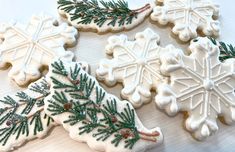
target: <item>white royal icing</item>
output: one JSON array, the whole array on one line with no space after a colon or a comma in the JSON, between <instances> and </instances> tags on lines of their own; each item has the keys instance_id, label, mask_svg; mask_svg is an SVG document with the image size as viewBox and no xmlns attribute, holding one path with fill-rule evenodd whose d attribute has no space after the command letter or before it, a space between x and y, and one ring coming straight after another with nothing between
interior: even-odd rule
<instances>
[{"instance_id":1,"label":"white royal icing","mask_svg":"<svg viewBox=\"0 0 235 152\"><path fill-rule=\"evenodd\" d=\"M50 123L48 126L48 115L45 114L43 106L38 107L37 105L38 101L32 106L34 106L30 113L28 114L23 114L21 113L24 107L26 106L20 106L22 103L20 98L15 95L17 94L10 95L10 97L14 99L19 105L19 109L18 107L15 113L15 114L19 114L19 115L28 117L29 116L33 114L37 111L41 110L40 117L42 124L43 130L40 131L39 130L35 136L34 131L35 124L30 124L31 118L28 119L28 123L29 129L28 127L29 133L27 137L25 133L20 135L18 139L16 139L17 133L13 135L11 135L5 145L3 145L4 140L0 142L0 151L10 151L15 149L22 145L28 141L29 141L36 138L42 138L46 136L48 132L53 126L57 126L58 124L50 119ZM41 82L47 83L46 84L50 87L49 81L49 76L47 74L46 77L41 78L35 82L30 84L27 89L22 92L26 93L30 98L38 98L42 96L42 94L36 92L30 89L31 87L36 85L41 86ZM76 62L79 64L84 71L89 72L89 66L87 62L81 61ZM6 120L1 126L0 124L0 129L2 129L6 127L11 127L6 125ZM7 137L7 133L0 135L0 140ZM0 114L0 119L2 122L3 116L4 116L6 112ZM6 108L6 105L3 105L1 101L0 104L0 108ZM3 97L0 100L6 100ZM46 97L42 98L44 103L44 99Z\"/></svg>"},{"instance_id":2,"label":"white royal icing","mask_svg":"<svg viewBox=\"0 0 235 152\"><path fill-rule=\"evenodd\" d=\"M212 18L220 16L219 15L219 6L213 3L212 0L162 0L159 2L163 2L163 6L157 6L153 9L153 13L151 15L151 19L154 21L158 21L159 24L165 25L168 23L173 23L174 25L173 29L172 30L174 34L178 35L180 40L185 41L187 41L193 38L197 37L198 33L197 32L198 29L202 31L205 35L210 36L215 35L213 36L218 36L219 34L220 28L219 21Z\"/></svg>"},{"instance_id":3,"label":"white royal icing","mask_svg":"<svg viewBox=\"0 0 235 152\"><path fill-rule=\"evenodd\" d=\"M160 63L159 54L177 50L173 45L169 45L164 48L158 45L160 38L158 34L157 34L152 30L148 28L142 32L137 33L134 41L128 40L126 35L122 35L118 36L111 36L108 40L108 44L106 47L106 54L113 55L113 59L105 59L100 61L99 67L96 72L98 80L103 80L107 85L112 86L118 82L122 82L124 86L121 92L121 96L125 99L127 99L132 103L134 107L139 107L143 104L151 101L151 89L156 89L161 82L167 81L167 77L162 76L160 72Z\"/></svg>"},{"instance_id":4,"label":"white royal icing","mask_svg":"<svg viewBox=\"0 0 235 152\"><path fill-rule=\"evenodd\" d=\"M8 136L7 132L3 133L1 130L0 141L1 139L0 147L0 151L9 151L14 150L14 148L21 146L21 145L30 140L37 138L42 138L47 135L47 132L54 126L58 124L50 120L50 124L48 126L48 115L45 114L43 106L38 107L36 104L40 101L38 101L36 102L29 114L23 114L21 113L24 107L26 106L19 106L23 103L20 98L15 95L17 94L10 95L10 97L16 101L19 105L15 113L16 114L23 116L28 117L31 115L35 114L36 111L41 111L40 114L41 123L43 130L39 131L38 130L36 135L34 134L35 124L31 124L32 118L29 118L27 122L28 124L28 132L29 132L28 136L26 136L26 132L23 133L21 132L18 139L16 139L17 135L17 131L13 134L10 135L5 145L3 144L5 140ZM41 84L39 83L44 82L46 82L45 78L42 78L37 81L29 85L28 89L27 89L23 92L25 93L31 98L35 98L35 99L42 96L42 94L40 94L29 89L32 86L36 85L36 84L40 86ZM1 129L8 127L12 127L7 125L5 121L1 126L0 124L0 129ZM11 112L11 110L9 110L2 113L0 114L0 118L2 122L3 116L4 116L6 112ZM0 108L5 108L10 106L8 105L3 105L1 101L0 106ZM6 100L2 98L1 98L0 100ZM19 127L19 125L15 126L18 127Z\"/></svg>"},{"instance_id":5,"label":"white royal icing","mask_svg":"<svg viewBox=\"0 0 235 152\"><path fill-rule=\"evenodd\" d=\"M119 26L117 22L115 25L116 26L109 25L107 24L111 21L109 20L105 21L105 22L101 27L99 26L93 21L91 23L87 24L81 24L77 23L82 20L79 18L80 19L71 20L71 13L72 15L75 11L75 8L72 12L68 13L63 10L64 7L62 7L58 8L59 15L66 16L66 17L69 23L73 25L75 27L79 29L85 30L85 31L89 30L94 31L100 33L120 31L124 30L128 30L133 28L143 22L146 17L151 13L153 8L155 5L154 3L148 4L146 4L150 7L144 11L138 14L137 17L132 20L132 23L128 24L121 25ZM77 0L78 2L82 0ZM72 1L74 0L69 0Z\"/></svg>"},{"instance_id":6,"label":"white royal icing","mask_svg":"<svg viewBox=\"0 0 235 152\"><path fill-rule=\"evenodd\" d=\"M100 140L96 140L95 136L92 135L96 132L97 132L97 129L93 129L91 132L82 134L81 136L79 133L79 128L83 126L84 124L83 123L78 121L78 122L72 125L69 124L71 123L65 123L66 120L71 117L71 113L67 112L60 114L53 115L53 113L50 109L54 110L53 109L50 103L54 101L53 96L56 90L58 92L66 91L66 89L55 89L53 88L55 84L52 83L50 96L47 97L45 101L45 107L46 113L52 117L57 123L62 124L64 128L68 131L71 138L77 141L82 142L86 142L90 148L97 151L114 152L143 152L149 149L159 145L163 140L163 136L159 127L150 130L144 127L135 112L135 122L136 128L140 131L147 133L152 133L156 131L160 134L156 137L152 136L150 137L155 140L156 138L156 142L149 141L140 139L134 146L132 149L126 148L124 148L125 144L122 140L117 147L110 142L114 139L114 135L112 135L104 141ZM109 100L116 100L117 104L117 110L119 111L123 111L123 108L128 106L126 105L129 104L130 108L133 109L133 107L126 101L122 101L120 100L116 97L106 92L98 83L95 78L89 75L87 75L89 79L90 79L95 82L94 88L97 88L102 90L105 91L105 95L102 101L101 105L106 105L106 101ZM65 84L67 84L71 83L67 78L49 71L49 76L54 78ZM67 72L71 70L69 69L73 69L77 63L75 62L65 62L63 61L64 66ZM93 89L89 98L89 100L91 100L95 101L97 97L96 94L96 89ZM84 70L79 71L81 72L78 76L78 80L81 75L85 75L87 74ZM73 101L73 98L67 94L66 95L68 101ZM81 99L78 100L81 104L85 102ZM101 118L103 118L102 115L97 116ZM56 104L60 104L59 102Z\"/></svg>"},{"instance_id":7,"label":"white royal icing","mask_svg":"<svg viewBox=\"0 0 235 152\"><path fill-rule=\"evenodd\" d=\"M73 56L73 52L65 52L64 45L73 45L76 43L77 31L74 27L69 26L65 23L59 24L55 26L55 19L45 14L42 14L38 16L33 16L27 25L23 25L19 23L15 23L9 24L5 23L1 24L0 29L0 68L4 68L9 62L12 66L9 72L9 76L19 85L24 85L40 77L40 69L44 66L48 66L54 57L62 57L68 60L72 60Z\"/></svg>"},{"instance_id":8,"label":"white royal icing","mask_svg":"<svg viewBox=\"0 0 235 152\"><path fill-rule=\"evenodd\" d=\"M215 133L219 128L216 121L219 116L223 116L225 123L230 124L235 120L235 96L234 92L235 84L235 59L229 59L221 63L219 60L219 47L215 45L206 37L199 37L199 38L192 40L190 45L191 55L187 56L179 52L175 52L171 54L161 56L162 65L161 68L161 72L170 76L171 84L161 84L158 89L158 94L155 99L157 106L164 110L170 115L174 115L181 111L187 111L189 116L187 119L185 124L187 129L199 140L202 140Z\"/></svg>"}]
</instances>

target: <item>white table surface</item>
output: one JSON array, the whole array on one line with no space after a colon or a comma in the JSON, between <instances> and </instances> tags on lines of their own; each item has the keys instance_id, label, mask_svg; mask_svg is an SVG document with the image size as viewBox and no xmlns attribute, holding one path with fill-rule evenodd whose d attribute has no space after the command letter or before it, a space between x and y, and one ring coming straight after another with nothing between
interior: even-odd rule
<instances>
[{"instance_id":1,"label":"white table surface","mask_svg":"<svg viewBox=\"0 0 235 152\"><path fill-rule=\"evenodd\" d=\"M150 150L149 152L187 152L212 151L214 152L235 151L235 125L231 126L225 125L218 121L219 131L213 136L203 142L199 142L192 138L191 134L184 129L184 119L182 114L179 114L175 117L169 117L164 113L158 110L153 102L148 104L137 110L137 112L144 125L149 128L157 126L161 127L164 137L164 143L155 149ZM53 16L58 17L56 7L56 0L0 0L0 22L14 20L27 23L32 14L38 14L41 12L46 12ZM68 133L61 127L57 127L50 131L48 136L43 139L38 139L30 141L16 150L18 152L93 152L86 144L77 142L70 139ZM97 66L98 61L106 56L104 49L108 37L113 34L98 35L95 33L90 33L80 32L80 36L77 47L68 49L74 51L78 59L86 61L90 64L92 76ZM221 6L220 11L220 16L221 26L222 26L220 39L226 42L235 44L235 25L234 27L235 19L235 0L214 0ZM147 27L151 28L161 36L161 45L164 46L171 43L178 47L184 49L188 48L188 44L179 44L174 38L170 36L170 27L159 27L151 23L146 19L144 23L143 23L133 30L126 32L120 32L127 34L130 38L134 37L135 33L143 30ZM4 71L0 71L0 96L22 89L16 86L7 76L8 69ZM116 95L119 97L121 85L117 85L112 88L105 87L107 91ZM129 0L130 6L138 7L146 3L147 0Z\"/></svg>"}]
</instances>

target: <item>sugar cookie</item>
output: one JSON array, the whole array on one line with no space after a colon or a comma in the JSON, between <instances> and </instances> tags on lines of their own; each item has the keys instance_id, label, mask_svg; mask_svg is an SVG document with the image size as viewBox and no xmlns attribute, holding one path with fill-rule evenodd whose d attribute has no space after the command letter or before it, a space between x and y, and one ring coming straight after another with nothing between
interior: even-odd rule
<instances>
[{"instance_id":1,"label":"sugar cookie","mask_svg":"<svg viewBox=\"0 0 235 152\"><path fill-rule=\"evenodd\" d=\"M219 128L216 121L217 121L218 116L223 116L225 123L230 124L235 121L235 96L234 92L235 84L235 59L229 59L222 62L219 61L219 53L220 55L219 47L211 42L212 41L205 37L199 37L199 38L192 40L190 45L191 55L187 56L182 53L168 54L161 56L162 65L161 68L162 73L169 75L171 80L171 84L161 84L158 88L158 94L155 99L157 106L164 110L170 115L175 115L180 111L187 111L189 116L185 123L187 130L193 133L193 134L198 140L202 140L215 133Z\"/></svg>"},{"instance_id":2,"label":"sugar cookie","mask_svg":"<svg viewBox=\"0 0 235 152\"><path fill-rule=\"evenodd\" d=\"M95 0L58 0L58 11L61 16L66 16L69 23L76 27L80 30L90 31L94 31L99 33L103 33L111 31L111 32L115 32L123 30L127 30L133 28L142 22L151 12L154 4L147 4L141 8L135 9L130 9L127 2L123 0L113 1L106 2L102 0L99 1Z\"/></svg>"},{"instance_id":3,"label":"sugar cookie","mask_svg":"<svg viewBox=\"0 0 235 152\"><path fill-rule=\"evenodd\" d=\"M61 24L55 22L53 18L44 14L37 16L33 16L27 25L23 25L19 23L8 23L0 25L0 38L2 42L0 42L0 68L4 68L9 64L13 65L9 72L9 76L19 85L25 85L41 76L40 71L45 66L49 65L53 58L58 57L62 57L68 60L72 60L73 56L73 53L69 51L65 52L64 45L73 45L76 43L77 31L74 27L69 26L65 23Z\"/></svg>"},{"instance_id":4,"label":"sugar cookie","mask_svg":"<svg viewBox=\"0 0 235 152\"><path fill-rule=\"evenodd\" d=\"M29 86L27 90L20 92L18 92L14 95L8 95L0 99L0 151L9 151L21 145L27 141L36 138L41 138L45 136L51 127L55 126L56 124L52 118L45 114L44 109L44 98L49 95L49 85L44 77Z\"/></svg>"},{"instance_id":5,"label":"sugar cookie","mask_svg":"<svg viewBox=\"0 0 235 152\"><path fill-rule=\"evenodd\" d=\"M62 124L65 129L69 132L71 138L80 142L86 142L90 148L97 151L116 152L142 152L148 149L156 146L162 142L163 138L162 134L159 128L157 127L151 130L146 129L139 120L131 104L126 101L121 101L116 97L106 92L98 83L94 78L81 69L79 65L75 62L66 62L58 60L51 65L49 74L51 82L51 94L45 99L45 107L46 113L52 117L57 123Z\"/></svg>"},{"instance_id":6,"label":"sugar cookie","mask_svg":"<svg viewBox=\"0 0 235 152\"><path fill-rule=\"evenodd\" d=\"M105 84L111 86L119 82L123 83L124 87L121 92L121 96L126 99L132 103L134 107L140 107L143 103L147 103L151 101L151 89L156 89L159 83L166 81L168 81L168 78L161 75L160 70L160 63L159 54L177 50L174 46L170 45L164 48L163 48L158 45L160 38L158 34L157 34L152 30L148 28L142 32L137 33L134 40L128 40L125 35L116 36L112 36L108 39L108 43L106 47L106 54L113 55L113 59L105 59L100 61L99 67L96 72L98 79L105 82Z\"/></svg>"},{"instance_id":7,"label":"sugar cookie","mask_svg":"<svg viewBox=\"0 0 235 152\"><path fill-rule=\"evenodd\" d=\"M219 35L220 27L219 21L213 18L218 18L219 14L219 5L214 4L211 0L157 0L163 3L162 6L157 6L153 9L153 13L151 15L151 20L156 21L160 24L165 25L168 23L173 23L174 25L173 29L172 30L173 33L179 36L179 39L183 41L187 41L193 38L197 37L198 33L197 31L198 29L202 31L204 35L211 36L217 36Z\"/></svg>"}]
</instances>

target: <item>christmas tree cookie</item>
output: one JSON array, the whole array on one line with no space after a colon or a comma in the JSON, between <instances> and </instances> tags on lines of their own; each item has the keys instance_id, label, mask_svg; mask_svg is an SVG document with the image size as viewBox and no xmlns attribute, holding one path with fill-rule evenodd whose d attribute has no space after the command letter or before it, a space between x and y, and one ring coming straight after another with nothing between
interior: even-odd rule
<instances>
[{"instance_id":1,"label":"christmas tree cookie","mask_svg":"<svg viewBox=\"0 0 235 152\"><path fill-rule=\"evenodd\" d=\"M105 82L106 84L110 86L114 85L118 82L122 82L124 87L121 92L121 96L125 99L127 99L132 103L134 107L139 107L143 104L151 101L151 89L156 89L158 86L158 84L163 82L168 81L168 78L161 75L160 70L160 62L159 55L162 53L166 53L170 51L178 51L173 45L169 45L164 48L158 45L160 39L159 35L152 31L152 30L148 28L142 32L137 33L135 36L135 40L128 40L127 36L123 35L117 36L112 36L108 39L108 43L106 47L106 53L109 55L113 55L113 59L105 59L100 61L99 67L96 72L98 79Z\"/></svg>"},{"instance_id":2,"label":"christmas tree cookie","mask_svg":"<svg viewBox=\"0 0 235 152\"><path fill-rule=\"evenodd\" d=\"M191 53L189 57L180 52L169 55L162 55L161 58L162 65L161 66L161 72L166 75L170 76L171 82L170 84L161 84L158 88L158 94L155 99L158 106L172 116L176 115L180 111L186 111L188 115L185 124L187 130L191 132L197 140L202 140L215 133L219 128L217 122L216 123L218 117L223 117L223 122L227 124L232 124L235 119L235 96L234 92L235 84L235 61L233 58L225 60L224 62L219 61L220 48L207 38L205 37L200 37L191 41L190 47Z\"/></svg>"},{"instance_id":3,"label":"christmas tree cookie","mask_svg":"<svg viewBox=\"0 0 235 152\"><path fill-rule=\"evenodd\" d=\"M64 46L72 46L76 43L77 31L74 27L69 26L65 23L61 24L57 23L53 18L44 14L40 14L42 15L32 17L27 25L23 25L19 23L8 23L0 25L0 68L4 68L10 65L11 63L12 67L9 72L9 76L19 85L25 85L34 80L39 78L41 75L40 73L44 67L49 65L53 58L57 57L61 57L68 60L72 60L73 56L73 53L68 51L66 53Z\"/></svg>"},{"instance_id":4,"label":"christmas tree cookie","mask_svg":"<svg viewBox=\"0 0 235 152\"><path fill-rule=\"evenodd\" d=\"M126 101L121 101L116 97L106 92L98 83L95 78L86 73L76 62L70 62L70 63L58 60L51 64L49 75L50 75L51 87L50 92L52 93L45 99L45 107L46 113L52 117L57 123L62 124L65 129L69 132L71 138L80 142L86 142L90 148L97 151L118 152L129 152L133 151L138 152L142 152L149 148L155 147L162 142L163 138L162 134L159 128L157 127L151 130L146 129L139 120L131 104Z\"/></svg>"},{"instance_id":5,"label":"christmas tree cookie","mask_svg":"<svg viewBox=\"0 0 235 152\"><path fill-rule=\"evenodd\" d=\"M58 0L58 10L59 14L66 17L69 23L81 30L90 31L94 31L100 33L108 32L110 31L114 32L118 31L131 29L141 23L151 12L154 4L147 4L140 8L134 9L130 9L127 2L123 0L113 1L114 0L107 1L99 0Z\"/></svg>"},{"instance_id":6,"label":"christmas tree cookie","mask_svg":"<svg viewBox=\"0 0 235 152\"><path fill-rule=\"evenodd\" d=\"M160 25L165 25L169 23L173 23L174 25L172 31L174 34L178 35L179 39L183 41L187 41L198 36L198 30L200 30L204 35L209 36L217 36L219 35L220 27L219 21L217 19L219 15L219 6L213 3L212 0L157 0L158 2L162 2L162 6L157 6L153 9L153 13L151 14L151 18L153 21L157 21Z\"/></svg>"}]
</instances>

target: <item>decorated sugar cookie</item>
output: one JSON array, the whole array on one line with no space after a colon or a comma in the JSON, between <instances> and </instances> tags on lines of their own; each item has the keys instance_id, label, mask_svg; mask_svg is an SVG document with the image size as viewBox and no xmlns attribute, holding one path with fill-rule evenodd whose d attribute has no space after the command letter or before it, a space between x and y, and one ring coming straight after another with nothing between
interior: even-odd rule
<instances>
[{"instance_id":1,"label":"decorated sugar cookie","mask_svg":"<svg viewBox=\"0 0 235 152\"><path fill-rule=\"evenodd\" d=\"M227 124L231 124L235 119L235 96L234 92L235 84L235 59L229 59L222 62L219 61L219 47L211 42L207 37L200 37L191 41L190 45L191 55L187 56L182 53L168 54L161 56L162 65L161 67L162 73L170 76L171 82L170 84L162 84L158 89L158 94L155 99L158 106L172 116L176 114L180 111L187 111L188 117L185 123L187 130L193 133L193 134L198 140L202 140L215 133L219 128L216 121L219 116L223 117L223 121Z\"/></svg>"},{"instance_id":2,"label":"decorated sugar cookie","mask_svg":"<svg viewBox=\"0 0 235 152\"><path fill-rule=\"evenodd\" d=\"M46 113L52 117L57 123L62 124L65 129L69 132L71 138L80 142L86 142L90 148L96 151L117 152L142 152L148 149L156 146L162 142L163 138L162 134L159 128L157 127L153 129L149 130L144 127L138 118L131 104L126 101L121 101L116 97L106 92L98 83L95 78L86 73L76 62L70 63L58 60L51 65L49 74L51 79L51 94L45 99L45 107Z\"/></svg>"},{"instance_id":3,"label":"decorated sugar cookie","mask_svg":"<svg viewBox=\"0 0 235 152\"><path fill-rule=\"evenodd\" d=\"M53 119L47 115L44 111L44 98L50 94L49 88L49 84L47 82L45 78L42 78L37 81L29 86L27 90L20 92L18 92L14 95L8 95L4 97L1 97L0 102L0 151L9 151L21 145L27 141L36 138L40 138L44 137L52 126L56 125Z\"/></svg>"},{"instance_id":4,"label":"decorated sugar cookie","mask_svg":"<svg viewBox=\"0 0 235 152\"><path fill-rule=\"evenodd\" d=\"M109 32L109 31L113 32L118 31L131 29L141 23L151 12L154 4L147 4L140 8L133 9L129 8L128 3L124 0L112 1L114 0L107 1L99 0L58 0L58 11L61 16L66 16L69 23L81 30L90 31L94 31L100 33Z\"/></svg>"},{"instance_id":5,"label":"decorated sugar cookie","mask_svg":"<svg viewBox=\"0 0 235 152\"><path fill-rule=\"evenodd\" d=\"M64 46L67 45L73 46L76 43L77 31L74 27L69 26L65 23L61 24L57 23L52 17L43 14L38 16L33 16L27 25L23 25L19 23L8 23L0 25L0 68L5 68L9 64L13 65L9 72L9 76L19 85L25 85L34 80L40 77L40 72L44 66L48 66L54 57L61 57L68 60L72 60L73 56L73 52L65 52Z\"/></svg>"},{"instance_id":6,"label":"decorated sugar cookie","mask_svg":"<svg viewBox=\"0 0 235 152\"><path fill-rule=\"evenodd\" d=\"M106 53L109 55L113 55L113 59L105 59L100 61L99 67L96 72L98 79L104 81L107 85L112 86L118 82L122 82L124 87L121 92L121 96L125 99L127 99L132 103L134 107L140 107L144 103L151 102L151 89L156 89L159 83L167 81L167 78L161 75L160 70L160 63L159 54L177 50L174 46L170 45L164 48L163 48L158 45L160 38L155 32L148 28L142 32L137 33L134 40L129 40L125 35L115 36L111 36L108 40L108 44L106 47Z\"/></svg>"},{"instance_id":7,"label":"decorated sugar cookie","mask_svg":"<svg viewBox=\"0 0 235 152\"><path fill-rule=\"evenodd\" d=\"M201 29L202 33L208 36L218 36L219 34L220 28L219 21L215 18L218 18L219 14L219 6L213 3L212 0L159 0L157 1L162 2L162 6L157 6L153 9L153 13L151 15L151 20L156 21L160 24L165 25L168 23L173 23L174 25L173 29L172 30L173 33L179 36L179 39L183 41L187 41L193 38L197 37L198 33L197 31Z\"/></svg>"},{"instance_id":8,"label":"decorated sugar cookie","mask_svg":"<svg viewBox=\"0 0 235 152\"><path fill-rule=\"evenodd\" d=\"M50 94L50 85L47 79L43 77L37 81L31 84L26 91L18 92L14 95L7 95L0 99L0 151L9 151L15 148L20 146L26 142L35 138L41 138L46 136L51 127L57 125L52 118L45 114L44 109L44 98ZM76 63L78 63L81 68L87 72L89 71L89 66L86 62L80 61Z\"/></svg>"}]
</instances>

